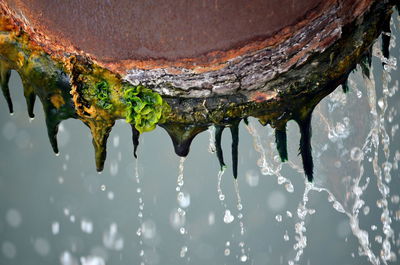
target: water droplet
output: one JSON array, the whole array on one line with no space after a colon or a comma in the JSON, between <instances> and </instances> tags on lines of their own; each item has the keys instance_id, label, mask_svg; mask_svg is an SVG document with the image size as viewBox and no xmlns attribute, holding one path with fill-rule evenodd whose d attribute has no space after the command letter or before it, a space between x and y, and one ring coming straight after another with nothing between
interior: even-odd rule
<instances>
[{"instance_id":1,"label":"water droplet","mask_svg":"<svg viewBox=\"0 0 400 265\"><path fill-rule=\"evenodd\" d=\"M259 176L256 171L252 170L250 170L246 172L245 178L247 183L250 187L254 187L258 186L259 180Z\"/></svg>"},{"instance_id":2,"label":"water droplet","mask_svg":"<svg viewBox=\"0 0 400 265\"><path fill-rule=\"evenodd\" d=\"M246 262L248 258L246 255L242 255L240 258L241 262Z\"/></svg>"},{"instance_id":3,"label":"water droplet","mask_svg":"<svg viewBox=\"0 0 400 265\"><path fill-rule=\"evenodd\" d=\"M183 215L177 210L179 209L174 209L171 211L170 218L170 223L173 228L178 229L184 225L185 223L185 215Z\"/></svg>"},{"instance_id":4,"label":"water droplet","mask_svg":"<svg viewBox=\"0 0 400 265\"><path fill-rule=\"evenodd\" d=\"M70 212L68 208L64 208L63 211L65 216L69 216Z\"/></svg>"},{"instance_id":5,"label":"water droplet","mask_svg":"<svg viewBox=\"0 0 400 265\"><path fill-rule=\"evenodd\" d=\"M113 137L113 145L115 148L119 146L120 140L119 135L117 135Z\"/></svg>"},{"instance_id":6,"label":"water droplet","mask_svg":"<svg viewBox=\"0 0 400 265\"><path fill-rule=\"evenodd\" d=\"M105 262L103 258L98 256L89 256L85 257L81 257L80 260L82 265L105 265Z\"/></svg>"},{"instance_id":7,"label":"water droplet","mask_svg":"<svg viewBox=\"0 0 400 265\"><path fill-rule=\"evenodd\" d=\"M104 184L100 186L101 191L105 191L106 189L106 184L105 186Z\"/></svg>"},{"instance_id":8,"label":"water droplet","mask_svg":"<svg viewBox=\"0 0 400 265\"><path fill-rule=\"evenodd\" d=\"M77 265L78 263L78 261L67 251L66 251L62 253L60 257L60 261L61 265Z\"/></svg>"},{"instance_id":9,"label":"water droplet","mask_svg":"<svg viewBox=\"0 0 400 265\"><path fill-rule=\"evenodd\" d=\"M224 254L225 256L229 256L230 254L230 250L231 249L227 248L224 250Z\"/></svg>"},{"instance_id":10,"label":"water droplet","mask_svg":"<svg viewBox=\"0 0 400 265\"><path fill-rule=\"evenodd\" d=\"M363 159L363 153L361 149L357 147L354 147L351 151L350 155L351 159L355 161L359 161Z\"/></svg>"},{"instance_id":11,"label":"water droplet","mask_svg":"<svg viewBox=\"0 0 400 265\"><path fill-rule=\"evenodd\" d=\"M400 198L399 195L393 195L391 198L391 202L395 204L398 204L400 202Z\"/></svg>"},{"instance_id":12,"label":"water droplet","mask_svg":"<svg viewBox=\"0 0 400 265\"><path fill-rule=\"evenodd\" d=\"M146 220L146 221L142 223L141 228L142 233L144 238L148 239L152 239L155 238L156 234L156 225L154 221L152 220Z\"/></svg>"},{"instance_id":13,"label":"water droplet","mask_svg":"<svg viewBox=\"0 0 400 265\"><path fill-rule=\"evenodd\" d=\"M281 222L282 220L282 216L280 215L276 215L275 218L277 222Z\"/></svg>"},{"instance_id":14,"label":"water droplet","mask_svg":"<svg viewBox=\"0 0 400 265\"><path fill-rule=\"evenodd\" d=\"M118 163L118 162L114 160L115 161L111 161L110 168L110 175L112 176L116 176L118 173L119 168Z\"/></svg>"},{"instance_id":15,"label":"water droplet","mask_svg":"<svg viewBox=\"0 0 400 265\"><path fill-rule=\"evenodd\" d=\"M63 184L64 183L64 179L61 175L58 179L59 184Z\"/></svg>"},{"instance_id":16,"label":"water droplet","mask_svg":"<svg viewBox=\"0 0 400 265\"><path fill-rule=\"evenodd\" d=\"M180 206L180 207L185 208L187 208L190 204L190 194L186 192L181 192L183 191L179 192L177 196L177 200Z\"/></svg>"},{"instance_id":17,"label":"water droplet","mask_svg":"<svg viewBox=\"0 0 400 265\"><path fill-rule=\"evenodd\" d=\"M103 233L103 243L106 248L119 251L123 249L124 245L124 240L120 234L118 232L118 227L116 223L112 223L109 228L108 230Z\"/></svg>"},{"instance_id":18,"label":"water droplet","mask_svg":"<svg viewBox=\"0 0 400 265\"><path fill-rule=\"evenodd\" d=\"M5 257L9 259L12 259L16 257L16 248L14 244L10 242L6 241L2 243L2 252Z\"/></svg>"},{"instance_id":19,"label":"water droplet","mask_svg":"<svg viewBox=\"0 0 400 265\"><path fill-rule=\"evenodd\" d=\"M107 193L107 197L109 200L113 200L114 198L114 193L111 191Z\"/></svg>"},{"instance_id":20,"label":"water droplet","mask_svg":"<svg viewBox=\"0 0 400 265\"><path fill-rule=\"evenodd\" d=\"M212 212L210 212L208 216L208 223L210 226L215 224L215 214Z\"/></svg>"},{"instance_id":21,"label":"water droplet","mask_svg":"<svg viewBox=\"0 0 400 265\"><path fill-rule=\"evenodd\" d=\"M182 226L179 230L181 234L185 234L186 233L186 229L183 227Z\"/></svg>"},{"instance_id":22,"label":"water droplet","mask_svg":"<svg viewBox=\"0 0 400 265\"><path fill-rule=\"evenodd\" d=\"M400 219L400 210L397 210L395 213L394 219L397 221L399 221Z\"/></svg>"},{"instance_id":23,"label":"water droplet","mask_svg":"<svg viewBox=\"0 0 400 265\"><path fill-rule=\"evenodd\" d=\"M90 220L84 219L82 219L81 222L81 229L84 233L91 234L93 231L93 224Z\"/></svg>"},{"instance_id":24,"label":"water droplet","mask_svg":"<svg viewBox=\"0 0 400 265\"><path fill-rule=\"evenodd\" d=\"M383 99L384 98L380 98L378 101L378 105L381 109L382 111L384 109L386 105Z\"/></svg>"},{"instance_id":25,"label":"water droplet","mask_svg":"<svg viewBox=\"0 0 400 265\"><path fill-rule=\"evenodd\" d=\"M287 231L286 229L284 236L284 240L287 241L289 240L289 236Z\"/></svg>"},{"instance_id":26,"label":"water droplet","mask_svg":"<svg viewBox=\"0 0 400 265\"><path fill-rule=\"evenodd\" d=\"M60 224L57 222L53 222L51 228L53 236L54 235L55 235L59 234L60 228Z\"/></svg>"},{"instance_id":27,"label":"water droplet","mask_svg":"<svg viewBox=\"0 0 400 265\"><path fill-rule=\"evenodd\" d=\"M224 194L220 194L219 196L219 200L222 201L225 199L225 195Z\"/></svg>"},{"instance_id":28,"label":"water droplet","mask_svg":"<svg viewBox=\"0 0 400 265\"><path fill-rule=\"evenodd\" d=\"M292 184L293 183L286 183L285 186L286 190L290 193L294 192L294 188Z\"/></svg>"},{"instance_id":29,"label":"water droplet","mask_svg":"<svg viewBox=\"0 0 400 265\"><path fill-rule=\"evenodd\" d=\"M180 257L183 258L184 258L188 250L188 247L187 246L183 246L181 249L180 253Z\"/></svg>"},{"instance_id":30,"label":"water droplet","mask_svg":"<svg viewBox=\"0 0 400 265\"><path fill-rule=\"evenodd\" d=\"M368 215L370 211L370 210L369 206L365 206L363 209L363 211L364 215Z\"/></svg>"},{"instance_id":31,"label":"water droplet","mask_svg":"<svg viewBox=\"0 0 400 265\"><path fill-rule=\"evenodd\" d=\"M22 219L21 215L19 211L15 209L9 209L6 214L6 220L9 226L16 228L20 226L22 221Z\"/></svg>"},{"instance_id":32,"label":"water droplet","mask_svg":"<svg viewBox=\"0 0 400 265\"><path fill-rule=\"evenodd\" d=\"M338 201L335 201L333 204L333 208L337 211L343 213L345 213L345 211L342 206Z\"/></svg>"},{"instance_id":33,"label":"water droplet","mask_svg":"<svg viewBox=\"0 0 400 265\"><path fill-rule=\"evenodd\" d=\"M231 214L230 210L225 210L225 214L223 220L226 224L228 224L232 222L233 222L234 218L235 217Z\"/></svg>"}]
</instances>

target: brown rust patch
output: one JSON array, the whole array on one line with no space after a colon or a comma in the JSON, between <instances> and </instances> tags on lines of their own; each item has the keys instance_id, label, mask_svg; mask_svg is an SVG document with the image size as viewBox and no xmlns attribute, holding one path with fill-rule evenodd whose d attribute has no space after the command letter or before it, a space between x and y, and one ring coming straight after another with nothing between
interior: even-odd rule
<instances>
[{"instance_id":1,"label":"brown rust patch","mask_svg":"<svg viewBox=\"0 0 400 265\"><path fill-rule=\"evenodd\" d=\"M60 94L55 94L51 96L50 99L51 102L56 109L60 109L65 103L65 102L63 98Z\"/></svg>"},{"instance_id":2,"label":"brown rust patch","mask_svg":"<svg viewBox=\"0 0 400 265\"><path fill-rule=\"evenodd\" d=\"M273 1L255 0L251 1L235 0L221 0L217 11L213 1L206 0L188 4L179 0L167 1L161 5L165 9L154 11L161 8L151 1L137 1L134 6L130 1L108 1L109 5L95 1L75 2L77 1L66 1L61 4L45 0L12 1L6 0L0 4L6 10L19 19L25 31L49 53L62 56L66 52L85 55L101 65L121 74L132 68L149 69L160 68L186 68L198 73L224 68L226 62L240 56L268 47L274 47L286 40L293 34L337 4L337 0L307 0L301 1L287 0ZM130 15L139 13L141 18L147 16L129 23ZM163 18L169 26L165 28L162 24ZM160 23L159 27L152 28L155 23ZM181 24L189 24L191 28L186 28ZM158 12L156 16L151 16L152 12ZM71 23L65 23L65 16ZM124 7L122 14L118 8ZM165 19L173 17L171 21ZM94 20L98 25L94 26ZM180 70L174 69L174 73Z\"/></svg>"},{"instance_id":3,"label":"brown rust patch","mask_svg":"<svg viewBox=\"0 0 400 265\"><path fill-rule=\"evenodd\" d=\"M261 103L267 101L277 98L278 94L277 92L273 91L269 91L265 92L255 92L250 95L250 101L253 101L257 103Z\"/></svg>"}]
</instances>

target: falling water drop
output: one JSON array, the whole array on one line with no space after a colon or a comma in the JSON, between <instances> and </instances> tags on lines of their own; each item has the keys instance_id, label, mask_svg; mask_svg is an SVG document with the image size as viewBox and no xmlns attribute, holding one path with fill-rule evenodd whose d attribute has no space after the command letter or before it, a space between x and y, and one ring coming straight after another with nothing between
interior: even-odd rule
<instances>
[{"instance_id":1,"label":"falling water drop","mask_svg":"<svg viewBox=\"0 0 400 265\"><path fill-rule=\"evenodd\" d=\"M227 248L224 250L224 254L225 256L229 256L230 254L230 250L231 249Z\"/></svg>"},{"instance_id":2,"label":"falling water drop","mask_svg":"<svg viewBox=\"0 0 400 265\"><path fill-rule=\"evenodd\" d=\"M188 250L188 247L187 246L183 246L181 249L180 253L180 257L183 258L184 258Z\"/></svg>"},{"instance_id":3,"label":"falling water drop","mask_svg":"<svg viewBox=\"0 0 400 265\"><path fill-rule=\"evenodd\" d=\"M143 239L142 241L143 233L142 229L146 229L146 226L144 226L143 217L144 204L143 199L141 192L141 179L139 173L139 160L137 159L136 158L134 172L136 184L137 185L136 190L136 191L138 195L138 212L139 226L136 233L139 238L139 247L140 245L139 251L139 255L141 259L141 264L144 264L145 261L144 258ZM134 128L133 125L132 128Z\"/></svg>"},{"instance_id":4,"label":"falling water drop","mask_svg":"<svg viewBox=\"0 0 400 265\"><path fill-rule=\"evenodd\" d=\"M81 222L81 229L84 233L89 234L91 234L93 231L93 224L90 220L86 219L82 219Z\"/></svg>"},{"instance_id":5,"label":"falling water drop","mask_svg":"<svg viewBox=\"0 0 400 265\"><path fill-rule=\"evenodd\" d=\"M364 215L368 215L370 211L370 208L367 206L366 205L363 209L363 211Z\"/></svg>"},{"instance_id":6,"label":"falling water drop","mask_svg":"<svg viewBox=\"0 0 400 265\"><path fill-rule=\"evenodd\" d=\"M282 220L282 215L277 215L276 214L275 219L277 222L281 222Z\"/></svg>"},{"instance_id":7,"label":"falling water drop","mask_svg":"<svg viewBox=\"0 0 400 265\"><path fill-rule=\"evenodd\" d=\"M51 230L53 235L55 235L59 234L60 230L60 224L57 222L53 222L51 226Z\"/></svg>"},{"instance_id":8,"label":"falling water drop","mask_svg":"<svg viewBox=\"0 0 400 265\"><path fill-rule=\"evenodd\" d=\"M397 204L400 202L400 198L399 195L392 195L391 200L391 201L393 204Z\"/></svg>"},{"instance_id":9,"label":"falling water drop","mask_svg":"<svg viewBox=\"0 0 400 265\"><path fill-rule=\"evenodd\" d=\"M284 235L284 239L285 241L289 241L290 237L289 239L288 231L286 230Z\"/></svg>"},{"instance_id":10,"label":"falling water drop","mask_svg":"<svg viewBox=\"0 0 400 265\"><path fill-rule=\"evenodd\" d=\"M225 210L225 214L223 219L224 223L228 224L233 222L234 218L235 217L231 214L230 210Z\"/></svg>"}]
</instances>

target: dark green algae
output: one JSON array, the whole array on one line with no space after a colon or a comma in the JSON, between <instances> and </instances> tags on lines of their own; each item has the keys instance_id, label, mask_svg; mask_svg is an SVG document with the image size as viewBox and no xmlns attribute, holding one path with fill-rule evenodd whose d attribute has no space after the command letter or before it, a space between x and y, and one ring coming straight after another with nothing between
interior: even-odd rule
<instances>
[{"instance_id":1,"label":"dark green algae","mask_svg":"<svg viewBox=\"0 0 400 265\"><path fill-rule=\"evenodd\" d=\"M37 96L41 102L45 113L49 139L54 152L58 153L57 137L58 127L62 121L70 118L79 119L91 129L95 153L96 167L99 172L103 169L106 156L107 139L116 119L125 119L131 126L135 158L139 142L140 134L154 129L158 125L166 130L172 140L176 154L180 156L188 156L191 143L195 136L212 126L216 126L215 135L216 154L221 168L225 167L221 142L224 129L229 126L232 138L232 164L234 178L238 175L238 163L239 123L249 117L257 117L262 125L269 125L275 129L275 140L282 162L288 161L286 123L290 120L295 120L299 126L301 134L299 153L302 158L305 175L309 181L313 181L313 164L311 146L311 122L313 109L328 94L341 85L344 92L348 92L347 78L351 71L360 63L364 74L368 77L372 43L378 37L382 30L387 31L391 10L390 4L377 3L364 17L362 23L354 22L343 29L342 38L322 53L312 55L305 64L296 67L268 82L267 90L272 91L278 95L272 98L253 98L243 93L227 96L218 96L210 98L184 98L161 96L149 87L131 84L122 79L119 75L101 67L83 56L71 54L60 56L50 55L32 41L19 27L3 14L0 25L0 84L11 114L13 108L8 86L11 70L16 70L22 78L29 117L34 118L34 104ZM390 40L387 33L383 39L383 54L388 57L388 44Z\"/></svg>"}]
</instances>

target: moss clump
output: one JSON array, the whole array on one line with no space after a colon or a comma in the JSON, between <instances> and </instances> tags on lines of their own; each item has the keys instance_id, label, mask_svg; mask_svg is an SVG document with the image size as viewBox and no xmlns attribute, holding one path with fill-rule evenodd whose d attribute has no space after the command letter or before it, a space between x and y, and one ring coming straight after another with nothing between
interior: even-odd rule
<instances>
[{"instance_id":1,"label":"moss clump","mask_svg":"<svg viewBox=\"0 0 400 265\"><path fill-rule=\"evenodd\" d=\"M162 119L162 114L166 112L169 108L167 104L158 93L156 93L149 89L141 85L136 86L130 85L125 85L123 92L123 99L125 103L126 109L126 121L134 125L137 130L141 133L153 130L158 122Z\"/></svg>"},{"instance_id":2,"label":"moss clump","mask_svg":"<svg viewBox=\"0 0 400 265\"><path fill-rule=\"evenodd\" d=\"M110 96L111 94L110 87L107 81L103 81L96 83L96 84L94 88L94 95L96 98L96 104L100 107L104 109L108 110L112 109L113 106L111 102Z\"/></svg>"}]
</instances>

